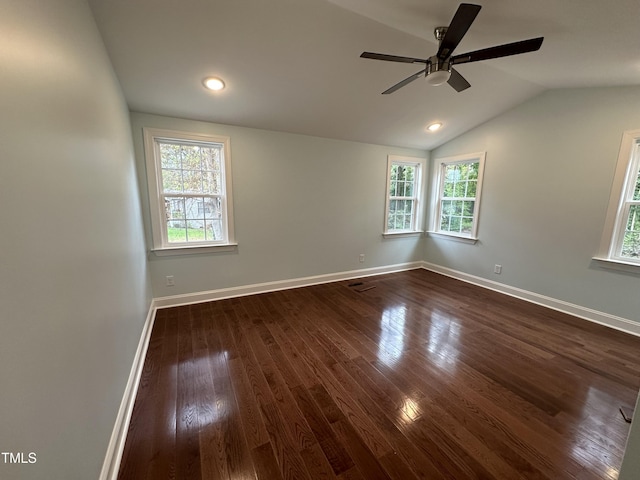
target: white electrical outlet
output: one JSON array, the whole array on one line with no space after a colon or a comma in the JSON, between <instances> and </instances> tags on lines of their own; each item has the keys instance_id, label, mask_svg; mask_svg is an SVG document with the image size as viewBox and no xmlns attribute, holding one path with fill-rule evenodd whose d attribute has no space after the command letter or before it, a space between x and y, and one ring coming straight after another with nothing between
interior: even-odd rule
<instances>
[{"instance_id":1,"label":"white electrical outlet","mask_svg":"<svg viewBox=\"0 0 640 480\"><path fill-rule=\"evenodd\" d=\"M166 286L175 286L174 279L173 275L170 275L166 276Z\"/></svg>"},{"instance_id":2,"label":"white electrical outlet","mask_svg":"<svg viewBox=\"0 0 640 480\"><path fill-rule=\"evenodd\" d=\"M502 265L496 264L494 267L494 273L497 274L501 274L502 269Z\"/></svg>"},{"instance_id":3,"label":"white electrical outlet","mask_svg":"<svg viewBox=\"0 0 640 480\"><path fill-rule=\"evenodd\" d=\"M364 263L365 261L365 254L360 254L359 257L359 261L360 263Z\"/></svg>"}]
</instances>

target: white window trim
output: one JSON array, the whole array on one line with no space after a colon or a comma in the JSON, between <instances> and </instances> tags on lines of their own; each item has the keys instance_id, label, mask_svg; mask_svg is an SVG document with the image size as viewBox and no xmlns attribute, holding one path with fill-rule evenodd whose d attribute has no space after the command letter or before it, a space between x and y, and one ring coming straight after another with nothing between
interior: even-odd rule
<instances>
[{"instance_id":1,"label":"white window trim","mask_svg":"<svg viewBox=\"0 0 640 480\"><path fill-rule=\"evenodd\" d=\"M479 240L477 235L479 222L479 215L484 171L486 152L475 152L477 153L464 154L436 159L436 172L435 176L436 182L433 213L431 223L431 227L428 233L431 236L447 238L468 243L475 243ZM476 188L476 193L474 206L472 232L468 235L460 234L440 230L441 200L441 194L444 182L443 167L447 165L469 163L475 162L479 162L478 176Z\"/></svg>"},{"instance_id":2,"label":"white window trim","mask_svg":"<svg viewBox=\"0 0 640 480\"><path fill-rule=\"evenodd\" d=\"M417 235L424 233L422 228L424 213L423 203L424 191L424 182L426 166L426 159L418 157L414 157L395 155L387 155L387 162L386 191L383 231L383 236L388 237L396 237ZM417 192L414 192L415 203L414 216L413 220L414 228L407 230L388 230L388 221L390 202L391 167L395 164L400 164L413 166L417 166L417 177L414 182Z\"/></svg>"},{"instance_id":3,"label":"white window trim","mask_svg":"<svg viewBox=\"0 0 640 480\"><path fill-rule=\"evenodd\" d=\"M640 167L640 129L625 131L623 134L609 200L605 223L598 254L592 258L604 266L619 270L640 273L640 259L634 259L620 256L623 237L628 215L628 198L635 185L634 181Z\"/></svg>"},{"instance_id":4,"label":"white window trim","mask_svg":"<svg viewBox=\"0 0 640 480\"><path fill-rule=\"evenodd\" d=\"M226 136L193 133L163 129L149 128L143 128L146 168L151 219L153 247L151 251L160 256L171 255L206 253L212 251L225 251L235 249L236 245L234 233L231 161L230 139ZM226 238L220 241L212 241L175 244L169 243L167 237L166 222L164 222L164 207L161 198L162 186L161 188L160 155L157 140L163 140L205 143L215 143L223 145L224 157L223 165L224 175L223 209L226 213L223 223Z\"/></svg>"}]
</instances>

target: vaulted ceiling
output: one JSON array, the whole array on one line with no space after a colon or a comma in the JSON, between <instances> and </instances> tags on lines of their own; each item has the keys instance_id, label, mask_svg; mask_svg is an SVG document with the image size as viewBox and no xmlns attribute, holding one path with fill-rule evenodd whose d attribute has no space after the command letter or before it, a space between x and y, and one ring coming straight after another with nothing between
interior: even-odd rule
<instances>
[{"instance_id":1,"label":"vaulted ceiling","mask_svg":"<svg viewBox=\"0 0 640 480\"><path fill-rule=\"evenodd\" d=\"M448 25L458 6L458 2L436 0L89 0L116 72L131 110L229 124L371 143L431 149L549 88L640 85L640 2L636 0L538 0L534 1L482 0L482 10L456 50L456 54L543 35L545 40L538 52L457 66L473 87L459 93L446 84L434 88L421 78L390 95L380 95L385 89L421 69L419 65L384 62L358 58L364 50L426 59L437 51L433 28ZM220 76L228 87L213 94L202 87L204 76ZM425 127L434 120L445 123L438 133L425 133Z\"/></svg>"}]
</instances>

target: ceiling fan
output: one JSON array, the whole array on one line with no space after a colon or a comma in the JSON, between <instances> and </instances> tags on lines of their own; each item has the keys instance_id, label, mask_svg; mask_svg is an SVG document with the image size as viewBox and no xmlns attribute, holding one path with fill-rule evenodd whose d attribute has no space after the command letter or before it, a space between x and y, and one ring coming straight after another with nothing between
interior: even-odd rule
<instances>
[{"instance_id":1,"label":"ceiling fan","mask_svg":"<svg viewBox=\"0 0 640 480\"><path fill-rule=\"evenodd\" d=\"M437 27L434 32L435 37L439 44L438 52L427 59L423 59L368 52L363 52L360 57L372 59L404 63L422 63L427 64L425 68L387 89L381 94L390 94L412 82L424 74L429 84L438 85L448 82L458 93L470 87L468 81L452 66L456 65L536 51L541 47L544 37L540 37L496 46L458 55L452 55L454 51L472 24L481 9L480 5L461 3L448 27Z\"/></svg>"}]
</instances>

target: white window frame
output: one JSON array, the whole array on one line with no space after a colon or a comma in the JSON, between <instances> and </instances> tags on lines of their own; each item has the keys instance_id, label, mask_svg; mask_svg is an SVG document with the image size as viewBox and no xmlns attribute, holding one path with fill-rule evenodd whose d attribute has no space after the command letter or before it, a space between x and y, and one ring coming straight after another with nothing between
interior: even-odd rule
<instances>
[{"instance_id":1,"label":"white window frame","mask_svg":"<svg viewBox=\"0 0 640 480\"><path fill-rule=\"evenodd\" d=\"M385 210L383 230L383 235L387 236L410 235L423 233L422 225L424 216L423 201L424 184L423 186L424 173L426 169L426 159L417 157L402 156L396 155L388 155L387 160L387 167L386 190ZM391 173L393 165L403 165L416 167L416 171L414 179L414 191L412 196L391 198ZM411 227L408 229L389 229L388 224L391 200L396 199L403 200L410 200L414 202L413 215L411 221Z\"/></svg>"},{"instance_id":2,"label":"white window frame","mask_svg":"<svg viewBox=\"0 0 640 480\"><path fill-rule=\"evenodd\" d=\"M628 220L631 205L640 205L640 201L632 199L638 172L640 168L640 129L624 131L620 148L605 221L599 252L593 259L606 262L625 270L640 273L640 258L625 257L621 255L623 243L624 234Z\"/></svg>"},{"instance_id":3,"label":"white window frame","mask_svg":"<svg viewBox=\"0 0 640 480\"><path fill-rule=\"evenodd\" d=\"M214 249L232 249L236 247L234 232L230 140L228 136L201 134L154 128L143 128L144 144L150 208L153 245L152 251L158 255L166 255L186 253L199 253ZM169 242L165 217L165 210L164 193L162 187L162 178L160 152L159 144L163 141L176 143L210 145L222 146L223 157L221 162L223 191L219 194L221 201L223 239L214 241L180 242Z\"/></svg>"},{"instance_id":4,"label":"white window frame","mask_svg":"<svg viewBox=\"0 0 640 480\"><path fill-rule=\"evenodd\" d=\"M478 231L480 207L486 152L478 152L436 159L437 170L435 176L436 182L435 197L430 234L440 235L457 239L468 240L475 243L478 239ZM459 164L469 164L472 163L478 163L478 174L474 204L472 228L470 234L458 233L441 230L441 226L442 200L464 200L472 197L443 197L445 176L444 175L444 169L448 166Z\"/></svg>"}]
</instances>

